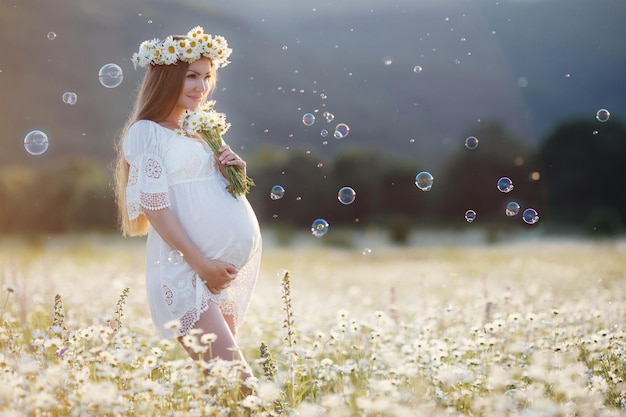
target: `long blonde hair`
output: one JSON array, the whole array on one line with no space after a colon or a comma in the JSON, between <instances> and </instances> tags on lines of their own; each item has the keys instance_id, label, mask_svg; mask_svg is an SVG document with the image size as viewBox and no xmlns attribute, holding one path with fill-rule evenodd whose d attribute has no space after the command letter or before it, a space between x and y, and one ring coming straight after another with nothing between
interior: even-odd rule
<instances>
[{"instance_id":1,"label":"long blonde hair","mask_svg":"<svg viewBox=\"0 0 626 417\"><path fill-rule=\"evenodd\" d=\"M116 144L117 157L115 166L114 183L118 220L118 224L124 236L141 236L147 233L149 226L147 218L143 215L133 220L129 219L126 203L126 189L129 173L129 165L124 156L122 145L130 126L138 120L148 120L159 122L167 118L175 107L182 90L189 64L183 61L179 61L175 64L169 65L159 65L149 66L139 89L133 110L122 130ZM207 96L215 89L217 78L217 66L211 65L210 83Z\"/></svg>"}]
</instances>

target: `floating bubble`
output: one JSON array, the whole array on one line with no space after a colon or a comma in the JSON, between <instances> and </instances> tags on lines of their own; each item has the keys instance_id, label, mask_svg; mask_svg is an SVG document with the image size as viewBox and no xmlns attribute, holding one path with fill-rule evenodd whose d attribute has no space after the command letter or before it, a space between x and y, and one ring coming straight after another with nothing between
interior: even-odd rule
<instances>
[{"instance_id":1,"label":"floating bubble","mask_svg":"<svg viewBox=\"0 0 626 417\"><path fill-rule=\"evenodd\" d=\"M474 136L470 136L465 139L465 147L470 150L473 150L477 148L478 147L479 139Z\"/></svg>"},{"instance_id":2,"label":"floating bubble","mask_svg":"<svg viewBox=\"0 0 626 417\"><path fill-rule=\"evenodd\" d=\"M608 110L604 109L601 109L597 111L596 115L596 119L601 122L605 122L609 120L610 116L610 112Z\"/></svg>"},{"instance_id":3,"label":"floating bubble","mask_svg":"<svg viewBox=\"0 0 626 417\"><path fill-rule=\"evenodd\" d=\"M32 155L40 155L44 153L48 148L48 139L47 135L43 132L39 130L33 130L26 134L24 141L24 147L27 152Z\"/></svg>"},{"instance_id":4,"label":"floating bubble","mask_svg":"<svg viewBox=\"0 0 626 417\"><path fill-rule=\"evenodd\" d=\"M326 120L329 123L333 121L335 117L334 114L331 113L327 111L326 110L323 114L323 116Z\"/></svg>"},{"instance_id":5,"label":"floating bubble","mask_svg":"<svg viewBox=\"0 0 626 417\"><path fill-rule=\"evenodd\" d=\"M270 195L270 196L272 200L276 200L281 199L284 195L285 191L283 187L279 185L274 185L271 190Z\"/></svg>"},{"instance_id":6,"label":"floating bubble","mask_svg":"<svg viewBox=\"0 0 626 417\"><path fill-rule=\"evenodd\" d=\"M52 32L48 32L47 37L50 40L54 40L56 37L57 36L56 33L51 31Z\"/></svg>"},{"instance_id":7,"label":"floating bubble","mask_svg":"<svg viewBox=\"0 0 626 417\"><path fill-rule=\"evenodd\" d=\"M351 204L355 201L356 193L351 187L343 187L339 190L338 194L338 198L339 202L345 205L347 205Z\"/></svg>"},{"instance_id":8,"label":"floating bubble","mask_svg":"<svg viewBox=\"0 0 626 417\"><path fill-rule=\"evenodd\" d=\"M117 87L122 83L123 79L123 73L121 67L113 63L109 63L101 67L99 71L99 78L100 82L104 87L109 88L113 88Z\"/></svg>"},{"instance_id":9,"label":"floating bubble","mask_svg":"<svg viewBox=\"0 0 626 417\"><path fill-rule=\"evenodd\" d=\"M66 92L62 94L62 99L65 104L73 105L76 104L77 100L77 96L75 93L71 92Z\"/></svg>"},{"instance_id":10,"label":"floating bubble","mask_svg":"<svg viewBox=\"0 0 626 417\"><path fill-rule=\"evenodd\" d=\"M507 177L503 177L498 180L497 187L501 192L506 193L510 192L514 188L513 183L511 179Z\"/></svg>"},{"instance_id":11,"label":"floating bubble","mask_svg":"<svg viewBox=\"0 0 626 417\"><path fill-rule=\"evenodd\" d=\"M344 123L340 123L335 127L334 136L337 139L341 139L347 137L349 133L350 129L348 125Z\"/></svg>"},{"instance_id":12,"label":"floating bubble","mask_svg":"<svg viewBox=\"0 0 626 417\"><path fill-rule=\"evenodd\" d=\"M167 259L169 263L173 265L177 265L181 263L183 260L183 255L181 251L177 250L172 250L168 255Z\"/></svg>"},{"instance_id":13,"label":"floating bubble","mask_svg":"<svg viewBox=\"0 0 626 417\"><path fill-rule=\"evenodd\" d=\"M413 72L418 73L418 74L422 72L423 68L422 67L418 65L413 68Z\"/></svg>"},{"instance_id":14,"label":"floating bubble","mask_svg":"<svg viewBox=\"0 0 626 417\"><path fill-rule=\"evenodd\" d=\"M303 115L302 119L302 123L307 126L310 126L314 124L315 122L315 116L311 113L307 113Z\"/></svg>"},{"instance_id":15,"label":"floating bubble","mask_svg":"<svg viewBox=\"0 0 626 417\"><path fill-rule=\"evenodd\" d=\"M327 221L323 219L319 218L321 219L317 219L312 223L311 230L312 234L316 237L320 237L324 235L328 232L329 225Z\"/></svg>"},{"instance_id":16,"label":"floating bubble","mask_svg":"<svg viewBox=\"0 0 626 417\"><path fill-rule=\"evenodd\" d=\"M364 248L362 252L364 256L368 256L371 255L372 251L370 248Z\"/></svg>"},{"instance_id":17,"label":"floating bubble","mask_svg":"<svg viewBox=\"0 0 626 417\"><path fill-rule=\"evenodd\" d=\"M466 220L468 223L472 223L475 220L476 216L476 212L473 210L467 210L464 216Z\"/></svg>"},{"instance_id":18,"label":"floating bubble","mask_svg":"<svg viewBox=\"0 0 626 417\"><path fill-rule=\"evenodd\" d=\"M520 209L520 205L516 202L514 201L510 201L512 202L507 203L505 211L506 215L510 217L518 214Z\"/></svg>"},{"instance_id":19,"label":"floating bubble","mask_svg":"<svg viewBox=\"0 0 626 417\"><path fill-rule=\"evenodd\" d=\"M527 208L529 209L524 210L523 214L522 214L524 222L531 225L537 223L539 220L539 216L536 210L532 208Z\"/></svg>"},{"instance_id":20,"label":"floating bubble","mask_svg":"<svg viewBox=\"0 0 626 417\"><path fill-rule=\"evenodd\" d=\"M434 180L433 176L429 172L423 171L419 173L418 173L416 177L415 178L415 184L417 187L423 191L429 191L432 187Z\"/></svg>"},{"instance_id":21,"label":"floating bubble","mask_svg":"<svg viewBox=\"0 0 626 417\"><path fill-rule=\"evenodd\" d=\"M323 137L327 137L328 133L328 130L324 129L323 128L320 132L320 135Z\"/></svg>"}]
</instances>

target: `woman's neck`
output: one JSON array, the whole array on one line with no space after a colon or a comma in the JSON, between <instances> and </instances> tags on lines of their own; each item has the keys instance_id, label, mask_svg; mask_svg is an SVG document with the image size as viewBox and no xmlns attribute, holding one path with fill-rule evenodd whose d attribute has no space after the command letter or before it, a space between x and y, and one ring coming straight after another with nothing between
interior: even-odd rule
<instances>
[{"instance_id":1,"label":"woman's neck","mask_svg":"<svg viewBox=\"0 0 626 417\"><path fill-rule=\"evenodd\" d=\"M179 126L179 121L184 111L184 109L181 110L175 109L168 116L161 120L158 120L157 123L165 127L173 129L177 129Z\"/></svg>"}]
</instances>

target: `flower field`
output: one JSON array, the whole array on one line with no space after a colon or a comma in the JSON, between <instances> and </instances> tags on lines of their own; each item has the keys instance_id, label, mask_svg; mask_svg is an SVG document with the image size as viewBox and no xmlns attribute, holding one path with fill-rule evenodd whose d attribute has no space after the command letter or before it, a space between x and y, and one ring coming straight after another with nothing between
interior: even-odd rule
<instances>
[{"instance_id":1,"label":"flower field","mask_svg":"<svg viewBox=\"0 0 626 417\"><path fill-rule=\"evenodd\" d=\"M143 291L143 240L93 237L48 239L28 245L15 239L0 242L0 416L334 416L621 416L626 414L626 243L617 242L532 241L493 245L420 246L366 250L329 248L318 245L266 249L257 288L246 319L236 338L255 371L254 394L238 399L237 365L218 361L204 363L191 361L176 341L160 341L150 319Z\"/></svg>"}]
</instances>

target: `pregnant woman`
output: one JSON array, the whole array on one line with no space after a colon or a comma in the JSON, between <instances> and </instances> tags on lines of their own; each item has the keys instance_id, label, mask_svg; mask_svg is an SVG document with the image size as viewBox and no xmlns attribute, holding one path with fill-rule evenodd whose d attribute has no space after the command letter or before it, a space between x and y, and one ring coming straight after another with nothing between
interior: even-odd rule
<instances>
[{"instance_id":1,"label":"pregnant woman","mask_svg":"<svg viewBox=\"0 0 626 417\"><path fill-rule=\"evenodd\" d=\"M185 110L192 110L203 104L215 87L218 68L226 66L231 52L224 38L206 34L197 26L185 36L171 36L161 41L157 39L143 42L133 58L134 65L147 68L134 108L120 136L116 174L116 193L121 231L126 236L147 235L146 258L146 286L150 310L154 322L162 338L177 337L193 358L235 360L244 363L244 380L252 374L235 341L236 330L245 315L258 274L261 254L261 237L257 218L244 194L234 197L226 189L228 183L223 174L225 166L234 166L245 175L247 163L224 143L216 154L201 138L187 135L179 129L179 121ZM194 330L199 336L200 348L189 343L184 337Z\"/></svg>"}]
</instances>

